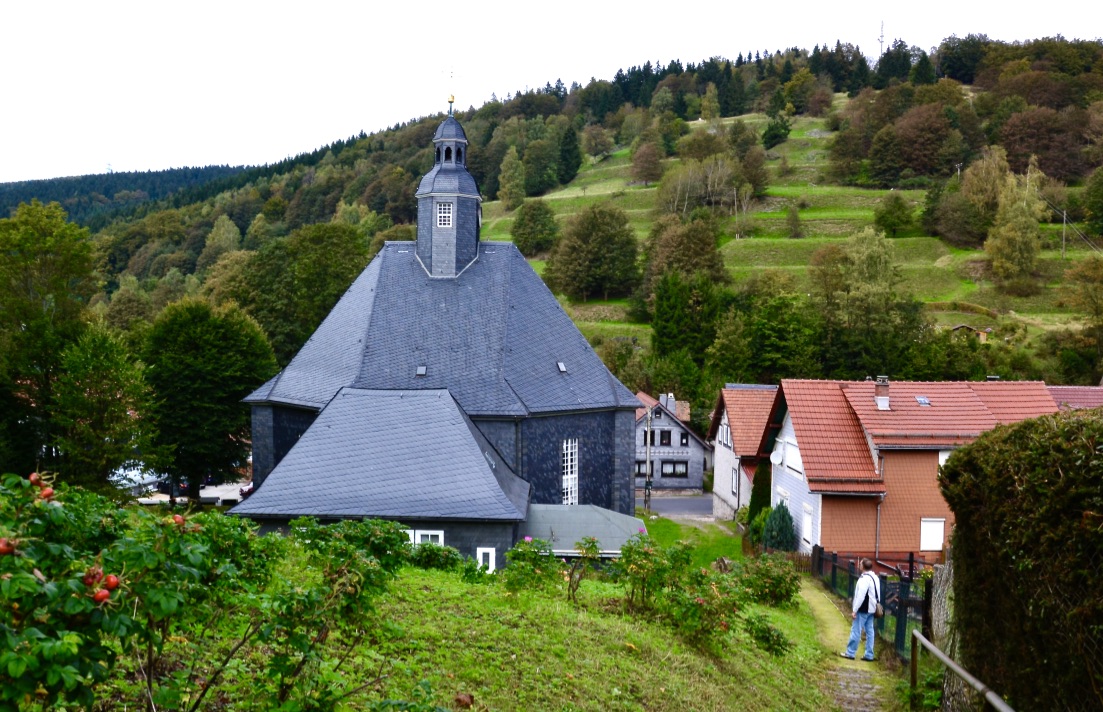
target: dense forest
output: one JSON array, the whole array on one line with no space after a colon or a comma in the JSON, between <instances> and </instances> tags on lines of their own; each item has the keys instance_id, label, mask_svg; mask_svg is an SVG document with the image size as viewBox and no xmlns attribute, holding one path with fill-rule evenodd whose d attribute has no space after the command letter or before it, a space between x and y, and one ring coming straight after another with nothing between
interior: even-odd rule
<instances>
[{"instance_id":1,"label":"dense forest","mask_svg":"<svg viewBox=\"0 0 1103 712\"><path fill-rule=\"evenodd\" d=\"M897 39L873 64L850 43L737 54L736 58L633 66L584 86L558 81L457 113L469 140L468 164L488 205L512 233L490 235L514 240L568 307L599 299L647 339L591 337L608 366L632 388L678 392L695 401L699 427L724 381L775 382L785 376L859 378L874 374L916 379L1041 378L1056 382L1095 383L1103 373L1103 258L1089 257L1065 273L1051 274L1038 258L1047 224L1056 219L1098 237L1103 221L1103 42L1050 38L1010 44L974 35L948 38L930 54ZM274 165L215 173L125 189L105 176L20 183L19 206L0 222L1 467L18 472L45 465L87 481L103 480L108 464L140 458L192 480L228 474L245 462L246 417L232 418L238 399L289 360L384 241L414 239L416 181L433 165L432 139L440 114L349 139ZM1003 299L1031 298L1056 279L1069 285L1060 307L1078 318L1029 337L1023 324L1001 325L987 345L935 324L924 304L904 288L893 237L927 236L981 256L976 281L993 283ZM720 250L728 244L776 237L825 239L806 255L800 271L738 272ZM858 191L877 209L838 232L808 235L803 192L819 186ZM116 413L113 454L100 453L103 438L87 440L86 393L102 393L100 408ZM803 178L788 161L796 131L829 147ZM612 171L618 159L628 163L611 192L589 195L585 177ZM203 420L179 405L189 399L221 403ZM782 210L785 235L764 234L765 215ZM174 378L187 380L196 390L168 393ZM193 364L179 357L193 343ZM224 450L202 451L213 438Z\"/></svg>"}]
</instances>

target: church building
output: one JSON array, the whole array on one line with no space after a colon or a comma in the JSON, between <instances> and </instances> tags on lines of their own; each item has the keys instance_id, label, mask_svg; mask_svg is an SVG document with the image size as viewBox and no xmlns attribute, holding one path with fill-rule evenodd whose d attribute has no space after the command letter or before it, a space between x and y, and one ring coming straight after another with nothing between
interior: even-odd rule
<instances>
[{"instance_id":1,"label":"church building","mask_svg":"<svg viewBox=\"0 0 1103 712\"><path fill-rule=\"evenodd\" d=\"M435 163L418 187L417 242L389 242L373 259L286 368L246 398L252 409L254 493L231 512L277 527L296 517L392 519L408 525L412 540L448 544L494 568L517 539L532 505L591 505L627 516L634 512L634 413L640 402L609 371L514 244L480 241L481 196L466 166L468 140L451 110L434 135ZM623 515L617 519L627 536L636 532L637 520ZM556 542L555 549L571 549L575 539Z\"/></svg>"}]
</instances>

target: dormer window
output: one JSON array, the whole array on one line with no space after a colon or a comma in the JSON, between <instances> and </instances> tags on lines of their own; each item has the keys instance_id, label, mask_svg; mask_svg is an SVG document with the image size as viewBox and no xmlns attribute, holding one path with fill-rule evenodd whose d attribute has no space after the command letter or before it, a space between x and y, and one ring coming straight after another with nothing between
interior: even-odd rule
<instances>
[{"instance_id":1,"label":"dormer window","mask_svg":"<svg viewBox=\"0 0 1103 712\"><path fill-rule=\"evenodd\" d=\"M453 222L452 217L453 213L452 209L454 205L450 202L437 203L437 227L449 228L453 226Z\"/></svg>"}]
</instances>

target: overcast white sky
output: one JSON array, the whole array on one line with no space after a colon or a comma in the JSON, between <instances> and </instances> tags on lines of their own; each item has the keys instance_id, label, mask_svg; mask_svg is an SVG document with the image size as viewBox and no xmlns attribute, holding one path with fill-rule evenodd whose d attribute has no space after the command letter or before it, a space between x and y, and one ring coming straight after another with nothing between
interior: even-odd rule
<instances>
[{"instance_id":1,"label":"overcast white sky","mask_svg":"<svg viewBox=\"0 0 1103 712\"><path fill-rule=\"evenodd\" d=\"M991 38L1010 41L1057 35L1091 40L1103 35L1103 15L1082 2L1056 0L1039 5L1014 2L919 3L774 1L669 3L560 0L552 3L301 0L294 2L212 2L2 0L0 16L0 182L106 172L220 164L262 164L310 150L339 139L447 109L448 93L455 93L459 109L560 78L566 83L612 78L618 68L678 58L684 62L794 46L808 48L837 40L857 44L874 63L883 21L886 47L896 37L929 50L951 34L985 33Z\"/></svg>"}]
</instances>

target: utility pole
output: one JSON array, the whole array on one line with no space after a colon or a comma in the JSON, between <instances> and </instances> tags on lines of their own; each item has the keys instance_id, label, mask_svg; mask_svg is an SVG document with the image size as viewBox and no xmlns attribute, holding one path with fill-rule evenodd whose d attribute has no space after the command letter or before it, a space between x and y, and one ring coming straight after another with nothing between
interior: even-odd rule
<instances>
[{"instance_id":1,"label":"utility pole","mask_svg":"<svg viewBox=\"0 0 1103 712\"><path fill-rule=\"evenodd\" d=\"M644 511L650 511L652 484L652 467L651 454L652 432L652 421L653 407L649 406L646 413L646 465L644 495Z\"/></svg>"}]
</instances>

